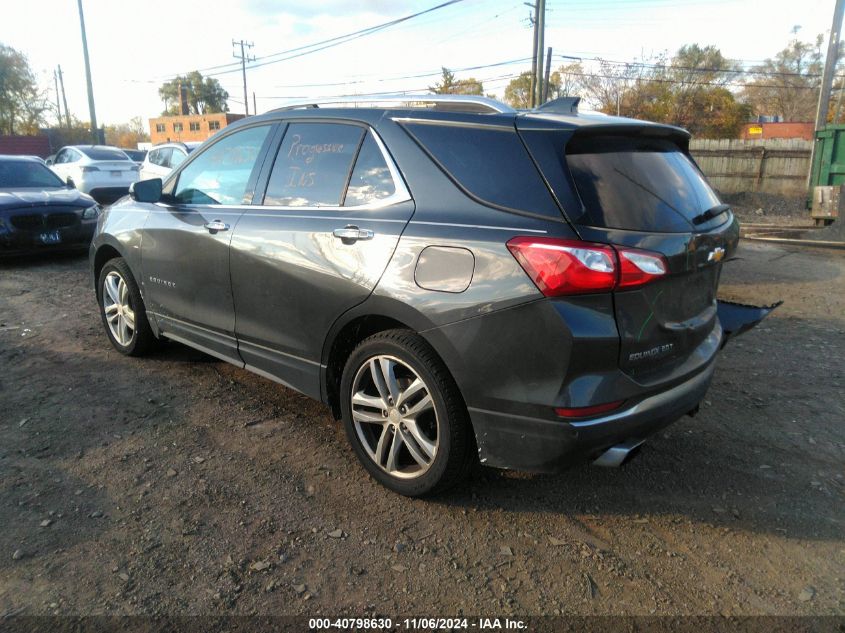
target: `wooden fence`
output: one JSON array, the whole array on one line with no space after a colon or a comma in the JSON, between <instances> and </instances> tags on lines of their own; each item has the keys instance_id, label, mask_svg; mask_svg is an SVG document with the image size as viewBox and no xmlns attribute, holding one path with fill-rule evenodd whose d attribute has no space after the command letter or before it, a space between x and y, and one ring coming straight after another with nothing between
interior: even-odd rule
<instances>
[{"instance_id":1,"label":"wooden fence","mask_svg":"<svg viewBox=\"0 0 845 633\"><path fill-rule=\"evenodd\" d=\"M812 142L800 139L739 140L735 139L695 139L690 142L690 152L715 188L724 193L759 192L795 197L805 196Z\"/></svg>"}]
</instances>

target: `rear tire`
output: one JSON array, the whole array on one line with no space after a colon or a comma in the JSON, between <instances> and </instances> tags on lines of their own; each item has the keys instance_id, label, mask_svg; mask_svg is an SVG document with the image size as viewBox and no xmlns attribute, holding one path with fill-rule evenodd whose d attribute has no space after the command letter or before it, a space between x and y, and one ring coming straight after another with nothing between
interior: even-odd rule
<instances>
[{"instance_id":1,"label":"rear tire","mask_svg":"<svg viewBox=\"0 0 845 633\"><path fill-rule=\"evenodd\" d=\"M477 458L474 439L466 408L458 388L443 362L421 335L405 330L388 330L365 339L351 354L343 371L340 388L341 410L348 439L361 463L373 478L392 491L412 497L434 494L448 489L466 477Z\"/></svg>"},{"instance_id":2,"label":"rear tire","mask_svg":"<svg viewBox=\"0 0 845 633\"><path fill-rule=\"evenodd\" d=\"M157 340L149 324L141 294L128 266L123 258L114 258L106 263L101 270L97 282L97 295L102 322L107 335L113 346L121 353L128 356L142 356L153 350L157 344Z\"/></svg>"}]
</instances>

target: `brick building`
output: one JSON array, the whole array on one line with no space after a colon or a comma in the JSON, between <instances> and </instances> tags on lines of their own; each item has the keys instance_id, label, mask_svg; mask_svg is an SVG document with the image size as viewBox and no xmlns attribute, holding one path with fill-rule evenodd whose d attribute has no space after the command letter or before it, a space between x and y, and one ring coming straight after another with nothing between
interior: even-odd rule
<instances>
[{"instance_id":1,"label":"brick building","mask_svg":"<svg viewBox=\"0 0 845 633\"><path fill-rule=\"evenodd\" d=\"M740 138L744 140L767 139L797 139L812 140L814 136L814 122L761 122L746 124L740 132Z\"/></svg>"},{"instance_id":2,"label":"brick building","mask_svg":"<svg viewBox=\"0 0 845 633\"><path fill-rule=\"evenodd\" d=\"M213 113L215 114L191 115L169 115L150 119L150 137L153 145L175 141L186 142L193 141L202 142L218 131L234 121L244 118L243 114L223 113Z\"/></svg>"}]
</instances>

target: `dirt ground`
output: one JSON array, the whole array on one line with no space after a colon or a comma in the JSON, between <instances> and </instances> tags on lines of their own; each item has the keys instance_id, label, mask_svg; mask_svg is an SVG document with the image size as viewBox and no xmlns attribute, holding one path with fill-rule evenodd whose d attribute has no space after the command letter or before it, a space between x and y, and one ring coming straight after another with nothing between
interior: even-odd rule
<instances>
[{"instance_id":1,"label":"dirt ground","mask_svg":"<svg viewBox=\"0 0 845 633\"><path fill-rule=\"evenodd\" d=\"M638 457L618 471L585 466L551 477L481 469L466 486L435 500L409 500L390 493L366 477L327 408L261 378L175 344L147 359L126 359L112 349L100 327L84 257L50 257L0 264L0 614L298 614L302 615L613 614L845 614L845 375L845 256L843 252L743 244L739 260L726 265L722 296L745 302L786 301L766 323L729 345L721 356L714 382L698 417L682 419L648 443Z\"/></svg>"}]
</instances>

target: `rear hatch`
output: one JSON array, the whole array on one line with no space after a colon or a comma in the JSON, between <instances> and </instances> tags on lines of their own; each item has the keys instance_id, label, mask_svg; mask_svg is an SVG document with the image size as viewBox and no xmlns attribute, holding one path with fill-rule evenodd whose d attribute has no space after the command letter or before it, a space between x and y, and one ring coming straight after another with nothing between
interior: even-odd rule
<instances>
[{"instance_id":1,"label":"rear hatch","mask_svg":"<svg viewBox=\"0 0 845 633\"><path fill-rule=\"evenodd\" d=\"M543 129L523 117L520 131L568 218L583 240L648 251L664 257L666 272L647 284L614 292L614 309L620 336L620 368L643 384L654 383L707 361L719 344L714 332L717 322L716 294L723 261L734 253L739 237L738 225L728 206L722 204L687 152L687 134L672 127L642 125L597 125L565 130Z\"/></svg>"}]
</instances>

